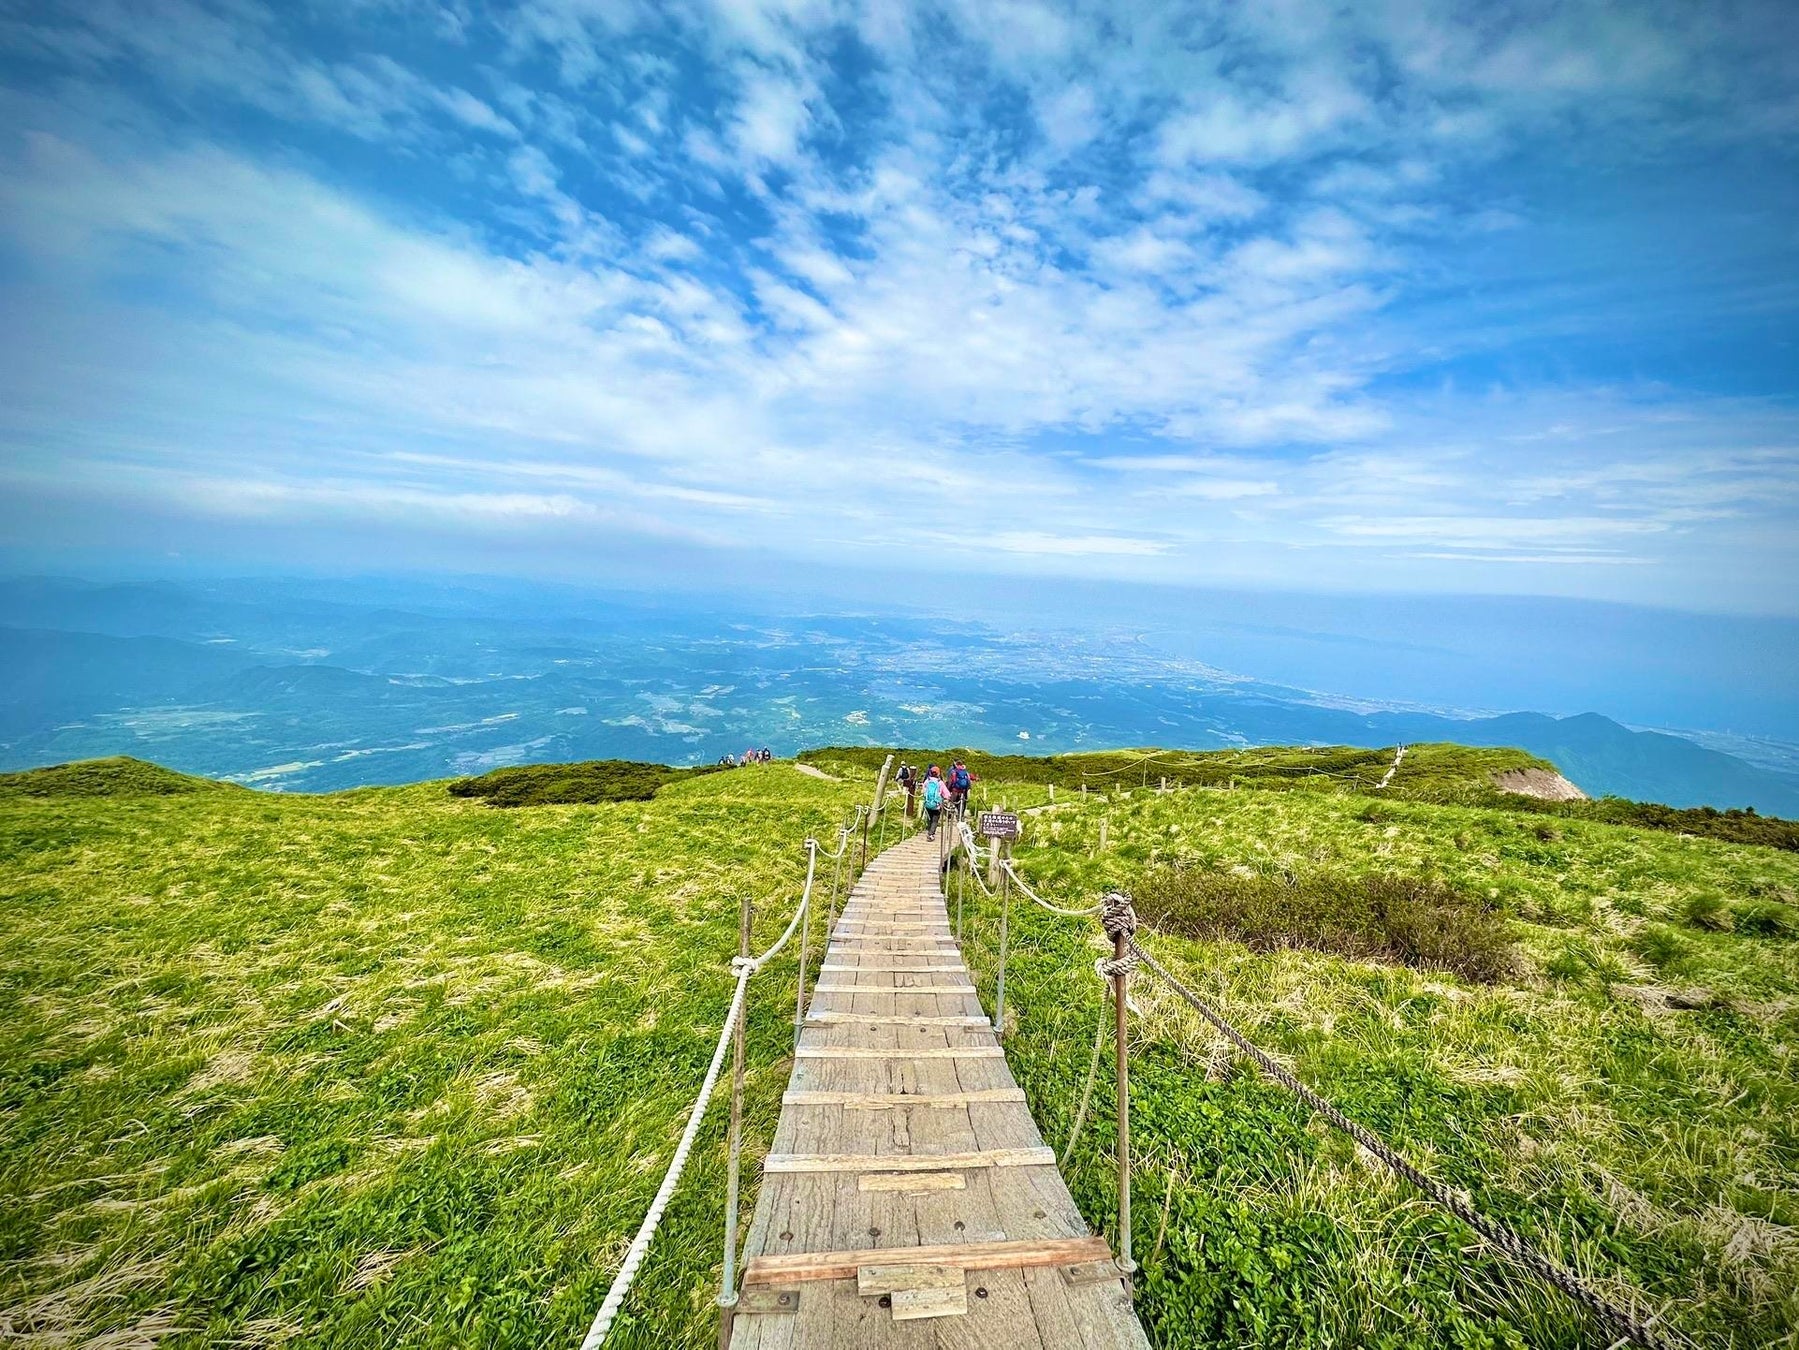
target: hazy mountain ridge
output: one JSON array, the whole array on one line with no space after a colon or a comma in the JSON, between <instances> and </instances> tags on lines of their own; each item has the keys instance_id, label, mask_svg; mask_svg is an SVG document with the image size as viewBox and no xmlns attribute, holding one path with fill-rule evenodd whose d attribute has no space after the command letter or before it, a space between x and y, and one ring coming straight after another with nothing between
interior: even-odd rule
<instances>
[{"instance_id":1,"label":"hazy mountain ridge","mask_svg":"<svg viewBox=\"0 0 1799 1350\"><path fill-rule=\"evenodd\" d=\"M41 581L0 585L0 648L10 675L0 690L0 766L15 768L125 752L259 786L318 790L473 773L525 761L619 758L694 765L761 744L783 752L860 738L873 743L956 744L1041 753L1160 743L1204 750L1263 744L1381 745L1426 740L1516 746L1552 760L1588 793L1799 815L1799 778L1663 733L1634 731L1598 714L1559 718L1531 712L1475 719L1370 703L1248 678L1114 634L1011 631L914 615L761 615L700 605L515 603L452 592L440 607L396 604L374 587L365 606L272 592L262 603L165 584L108 586Z\"/></svg>"}]
</instances>

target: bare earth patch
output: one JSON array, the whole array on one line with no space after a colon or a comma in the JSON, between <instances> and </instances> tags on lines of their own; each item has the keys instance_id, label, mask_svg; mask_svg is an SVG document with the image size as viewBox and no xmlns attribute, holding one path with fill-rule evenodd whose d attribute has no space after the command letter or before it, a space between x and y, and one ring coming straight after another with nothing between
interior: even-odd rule
<instances>
[{"instance_id":1,"label":"bare earth patch","mask_svg":"<svg viewBox=\"0 0 1799 1350\"><path fill-rule=\"evenodd\" d=\"M1588 800L1587 794L1559 773L1533 768L1521 768L1492 773L1492 781L1499 791L1554 801Z\"/></svg>"}]
</instances>

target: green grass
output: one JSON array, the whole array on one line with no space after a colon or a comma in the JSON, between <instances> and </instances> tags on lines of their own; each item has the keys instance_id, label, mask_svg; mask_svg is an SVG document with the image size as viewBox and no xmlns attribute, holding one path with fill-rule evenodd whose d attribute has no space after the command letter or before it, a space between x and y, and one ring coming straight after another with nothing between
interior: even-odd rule
<instances>
[{"instance_id":1,"label":"green grass","mask_svg":"<svg viewBox=\"0 0 1799 1350\"><path fill-rule=\"evenodd\" d=\"M1045 898L1070 904L1113 886L1149 894L1169 866L1282 887L1400 874L1482 900L1503 917L1518 951L1517 971L1490 983L1287 946L1275 950L1147 928L1142 940L1246 1032L1344 1109L1612 1294L1639 1288L1680 1330L1706 1346L1790 1345L1799 1321L1799 1014L1799 948L1774 925L1742 927L1746 911L1788 913L1799 867L1791 853L1575 820L1548 822L1506 811L1394 801L1373 812L1361 794L1138 789L1036 815L1016 856ZM1242 1063L1183 1005L1139 978L1133 1049L1135 1244L1144 1267L1142 1307L1153 1341L1163 1345L1585 1345L1593 1334L1569 1303L1498 1259L1471 1250L1471 1236ZM1061 1146L1086 1066L1101 990L1090 965L1103 948L1092 927L1016 906L1007 1000L1018 1021L1008 1049L1048 1140ZM1082 1209L1115 1240L1114 1163L1104 1100L1068 1172ZM990 999L998 930L993 904L983 901L970 920L968 951Z\"/></svg>"},{"instance_id":2,"label":"green grass","mask_svg":"<svg viewBox=\"0 0 1799 1350\"><path fill-rule=\"evenodd\" d=\"M1188 937L1233 939L1259 952L1298 946L1360 959L1396 962L1421 969L1447 971L1476 981L1491 982L1512 971L1514 960L1506 925L1492 907L1436 880L1400 873L1345 875L1323 870L1277 876L1224 873L1188 866L1163 864L1144 875L1133 889L1137 914L1155 929Z\"/></svg>"},{"instance_id":3,"label":"green grass","mask_svg":"<svg viewBox=\"0 0 1799 1350\"><path fill-rule=\"evenodd\" d=\"M233 792L241 790L232 785L179 773L135 758L123 756L75 762L0 775L0 797L88 798L181 795L203 792Z\"/></svg>"},{"instance_id":4,"label":"green grass","mask_svg":"<svg viewBox=\"0 0 1799 1350\"><path fill-rule=\"evenodd\" d=\"M0 1339L47 1346L137 1331L136 1343L474 1346L575 1345L656 1187L710 1053L728 997L740 895L756 902L758 942L773 939L799 893L806 831L827 832L868 785L824 783L775 765L680 781L649 802L497 811L447 795L442 784L309 798L230 792L95 799L8 797L0 808L0 1241ZM709 1340L720 1219L722 1114L715 1111L616 1339L620 1345L699 1345ZM761 976L750 1022L749 1121L765 1147L785 1084L794 963L785 959Z\"/></svg>"},{"instance_id":5,"label":"green grass","mask_svg":"<svg viewBox=\"0 0 1799 1350\"><path fill-rule=\"evenodd\" d=\"M717 771L721 766L712 765L689 768L676 768L660 764L620 760L602 760L499 768L481 776L454 780L447 788L453 796L483 799L493 806L511 808L527 806L585 804L649 800L669 784Z\"/></svg>"},{"instance_id":6,"label":"green grass","mask_svg":"<svg viewBox=\"0 0 1799 1350\"><path fill-rule=\"evenodd\" d=\"M756 900L758 943L772 939L803 877L802 836L827 833L873 781L867 763L826 756L848 777L828 783L777 764L673 781L647 800L498 811L432 784L303 798L235 790L0 798L0 1338L38 1346L76 1343L565 1346L577 1343L668 1162L728 999L738 896ZM1107 885L1145 892L1164 868L1282 888L1404 877L1477 903L1503 923L1515 968L1486 983L1387 959L1147 930L1143 941L1307 1082L1612 1293L1637 1288L1707 1348L1790 1344L1799 1320L1799 949L1791 933L1799 856L1770 848L1453 800L1496 760L1471 750L1422 800L1367 795L1355 764L1277 790L1142 786L1081 794L1063 779L986 777L981 798L1031 810L1016 857L1048 899L1085 902ZM1193 1016L1140 978L1133 1032L1136 1245L1143 1317L1157 1346L1569 1346L1592 1342L1566 1301L1472 1245L1467 1234L1230 1056ZM1094 925L1014 908L1009 1053L1048 1140L1063 1144L1101 1009ZM614 1342L669 1350L712 1345L723 1171L723 1114L716 1105ZM759 976L749 1027L751 1156L767 1147L789 1069L792 959ZM1115 1238L1107 1074L1068 1176L1089 1221ZM999 914L970 899L967 951L991 1006ZM1284 775L1309 752L1268 752L1260 761Z\"/></svg>"},{"instance_id":7,"label":"green grass","mask_svg":"<svg viewBox=\"0 0 1799 1350\"><path fill-rule=\"evenodd\" d=\"M1379 788L1394 762L1395 747L1374 750L1346 747L1269 747L1224 751L1127 750L1051 756L994 755L968 749L903 749L898 757L921 765L960 757L989 786L1058 786L1065 792L1101 792L1131 788L1204 786L1321 793L1362 792L1378 800L1481 806L1497 810L1640 827L1799 851L1799 822L1758 815L1753 809L1678 808L1611 797L1595 800L1549 801L1497 789L1495 775L1522 769L1555 771L1554 764L1519 750L1433 743L1411 745L1386 788ZM888 751L871 747L828 747L802 753L802 761L873 773Z\"/></svg>"}]
</instances>

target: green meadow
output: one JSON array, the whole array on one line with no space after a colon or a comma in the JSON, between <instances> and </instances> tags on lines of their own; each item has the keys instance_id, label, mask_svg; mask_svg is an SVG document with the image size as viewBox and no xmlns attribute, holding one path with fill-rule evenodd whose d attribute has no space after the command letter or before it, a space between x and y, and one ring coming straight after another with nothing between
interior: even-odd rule
<instances>
[{"instance_id":1,"label":"green meadow","mask_svg":"<svg viewBox=\"0 0 1799 1350\"><path fill-rule=\"evenodd\" d=\"M775 937L799 895L808 832L829 839L874 780L865 751L812 754L832 782L777 764L666 780L646 798L500 807L434 783L305 798L223 788L130 763L0 779L0 1339L24 1345L575 1346L662 1175L725 1012L740 899L753 901L758 946ZM981 764L980 803L1030 809L1016 861L1046 899L1075 905L1114 885L1137 895L1145 945L1310 1085L1591 1281L1705 1347L1799 1345L1798 853L1585 807L1554 814L1497 799L1486 775L1522 757L1441 746L1410 755L1388 791L1364 752L1258 752L1145 771L1138 755ZM1157 1346L1575 1346L1596 1335L1567 1300L1510 1265L1239 1061L1184 1007L1140 977L1132 1043L1139 1310ZM1103 1008L1095 925L1013 905L1008 1050L1049 1143L1065 1144ZM717 1104L612 1344L699 1348L715 1342L725 1113ZM767 1148L790 1065L795 958L789 951L752 985L747 1117L752 1155ZM1116 1238L1111 1082L1103 1071L1067 1175L1092 1225ZM969 958L991 1008L1000 911L957 873ZM1469 927L1469 944L1414 940L1435 906ZM505 801L547 795L509 777Z\"/></svg>"}]
</instances>

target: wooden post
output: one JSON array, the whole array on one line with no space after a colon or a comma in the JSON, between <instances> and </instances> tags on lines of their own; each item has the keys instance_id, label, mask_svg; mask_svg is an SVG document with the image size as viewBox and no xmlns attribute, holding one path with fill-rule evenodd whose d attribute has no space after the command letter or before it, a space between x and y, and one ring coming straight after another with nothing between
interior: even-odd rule
<instances>
[{"instance_id":1,"label":"wooden post","mask_svg":"<svg viewBox=\"0 0 1799 1350\"><path fill-rule=\"evenodd\" d=\"M800 916L800 941L794 1024L794 1037L796 1050L804 1024L806 996L806 986L811 920L811 898L809 891L802 901L802 912ZM817 846L814 840L808 838L809 861L809 875L816 853Z\"/></svg>"},{"instance_id":2,"label":"wooden post","mask_svg":"<svg viewBox=\"0 0 1799 1350\"><path fill-rule=\"evenodd\" d=\"M835 927L838 891L844 857L847 852L848 828L839 827L839 846L833 866L833 873L828 904L828 920L826 929L827 939Z\"/></svg>"},{"instance_id":3,"label":"wooden post","mask_svg":"<svg viewBox=\"0 0 1799 1350\"><path fill-rule=\"evenodd\" d=\"M1048 798L1051 805L1055 804L1055 785L1052 783L1048 785Z\"/></svg>"},{"instance_id":4,"label":"wooden post","mask_svg":"<svg viewBox=\"0 0 1799 1350\"><path fill-rule=\"evenodd\" d=\"M745 1069L745 1044L744 1023L748 1009L742 1009L733 1032L733 1074L730 1118L724 1256L720 1295L717 1300L720 1308L719 1349L728 1350L737 1302L735 1265L737 1252L738 1213L740 1204L740 1165ZM739 957L750 956L751 902L746 892L740 901Z\"/></svg>"},{"instance_id":5,"label":"wooden post","mask_svg":"<svg viewBox=\"0 0 1799 1350\"><path fill-rule=\"evenodd\" d=\"M1010 874L1002 870L999 875L1002 906L999 961L994 1019L994 1029L996 1037L1003 1037L1005 1028L1005 991L1009 942L1009 916ZM993 842L994 855L997 859L1001 841L996 838Z\"/></svg>"},{"instance_id":6,"label":"wooden post","mask_svg":"<svg viewBox=\"0 0 1799 1350\"><path fill-rule=\"evenodd\" d=\"M966 875L972 864L964 846L962 865L956 872L956 939L959 946L963 938L964 901L966 885Z\"/></svg>"},{"instance_id":7,"label":"wooden post","mask_svg":"<svg viewBox=\"0 0 1799 1350\"><path fill-rule=\"evenodd\" d=\"M1099 825L1098 844L1096 852L1105 852L1108 846L1108 836L1109 818L1102 816Z\"/></svg>"},{"instance_id":8,"label":"wooden post","mask_svg":"<svg viewBox=\"0 0 1799 1350\"><path fill-rule=\"evenodd\" d=\"M1119 1178L1119 1266L1124 1278L1127 1294L1134 1294L1133 1277L1136 1267L1132 1257L1132 1241L1128 1063L1128 973L1122 970L1114 978L1118 1174ZM1130 935L1121 931L1114 939L1114 960L1122 963L1127 955Z\"/></svg>"}]
</instances>

